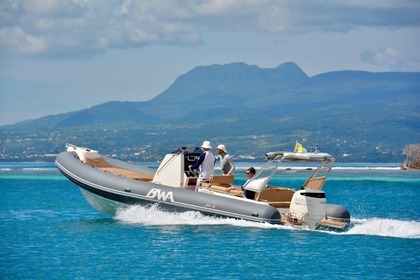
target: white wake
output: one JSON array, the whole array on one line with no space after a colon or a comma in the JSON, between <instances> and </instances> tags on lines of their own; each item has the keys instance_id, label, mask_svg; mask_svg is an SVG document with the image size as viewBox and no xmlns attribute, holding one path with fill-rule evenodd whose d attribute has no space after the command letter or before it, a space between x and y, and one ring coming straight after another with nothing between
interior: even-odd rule
<instances>
[{"instance_id":1,"label":"white wake","mask_svg":"<svg viewBox=\"0 0 420 280\"><path fill-rule=\"evenodd\" d=\"M289 226L275 225L266 223L262 223L226 218L220 218L207 216L195 211L190 211L182 213L174 213L161 211L155 206L148 207L132 206L118 212L114 219L124 223L135 224L150 226L183 225L229 225L239 227L263 228L268 229L297 230ZM352 219L352 226L346 232L324 232L327 233L345 235L366 235L390 237L401 238L411 238L416 239L420 238L420 222L412 221L403 221L390 219L374 218L369 219Z\"/></svg>"},{"instance_id":2,"label":"white wake","mask_svg":"<svg viewBox=\"0 0 420 280\"><path fill-rule=\"evenodd\" d=\"M412 221L403 221L391 219L373 218L369 219L352 219L353 227L344 233L347 234L351 234L370 235L391 237L404 238L413 238L415 239L420 238L420 222Z\"/></svg>"},{"instance_id":3,"label":"white wake","mask_svg":"<svg viewBox=\"0 0 420 280\"><path fill-rule=\"evenodd\" d=\"M121 222L133 224L138 224L148 226L182 225L230 225L240 227L277 228L284 228L288 229L290 227L276 225L265 223L260 223L243 220L239 220L231 218L221 218L204 215L196 211L191 211L180 213L162 211L155 205L148 207L144 207L136 205L119 211L115 217L115 219Z\"/></svg>"}]
</instances>

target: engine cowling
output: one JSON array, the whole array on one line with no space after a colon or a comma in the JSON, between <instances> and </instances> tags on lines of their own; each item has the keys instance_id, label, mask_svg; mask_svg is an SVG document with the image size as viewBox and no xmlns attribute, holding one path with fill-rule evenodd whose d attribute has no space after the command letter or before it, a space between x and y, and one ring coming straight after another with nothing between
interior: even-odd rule
<instances>
[{"instance_id":1,"label":"engine cowling","mask_svg":"<svg viewBox=\"0 0 420 280\"><path fill-rule=\"evenodd\" d=\"M309 226L309 228L314 229L321 220L325 218L326 214L326 199L325 192L320 190L303 189L295 192L292 198L289 210L289 221L295 224L304 224Z\"/></svg>"}]
</instances>

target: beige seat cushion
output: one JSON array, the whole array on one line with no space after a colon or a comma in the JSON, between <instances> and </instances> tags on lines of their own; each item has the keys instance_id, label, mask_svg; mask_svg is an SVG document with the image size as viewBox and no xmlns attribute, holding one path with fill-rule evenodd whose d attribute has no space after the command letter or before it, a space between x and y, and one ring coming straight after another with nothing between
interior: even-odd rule
<instances>
[{"instance_id":1,"label":"beige seat cushion","mask_svg":"<svg viewBox=\"0 0 420 280\"><path fill-rule=\"evenodd\" d=\"M209 189L214 191L221 192L230 192L227 188L231 187L234 180L234 176L230 175L213 175L211 176L210 177L209 182L203 182L201 183L201 187Z\"/></svg>"},{"instance_id":2,"label":"beige seat cushion","mask_svg":"<svg viewBox=\"0 0 420 280\"><path fill-rule=\"evenodd\" d=\"M210 178L210 183L215 184L225 185L230 185L232 184L234 180L234 176L222 175L211 175Z\"/></svg>"},{"instance_id":3,"label":"beige seat cushion","mask_svg":"<svg viewBox=\"0 0 420 280\"><path fill-rule=\"evenodd\" d=\"M100 167L102 168L97 168L111 174L113 174L122 177L134 179L136 180L147 181L147 182L152 181L154 175L142 173L134 171L127 170L111 167Z\"/></svg>"},{"instance_id":4,"label":"beige seat cushion","mask_svg":"<svg viewBox=\"0 0 420 280\"><path fill-rule=\"evenodd\" d=\"M100 157L101 158L93 159L85 158L83 162L84 163L91 166L99 168L106 167L110 167L110 166L106 160L104 158Z\"/></svg>"}]
</instances>

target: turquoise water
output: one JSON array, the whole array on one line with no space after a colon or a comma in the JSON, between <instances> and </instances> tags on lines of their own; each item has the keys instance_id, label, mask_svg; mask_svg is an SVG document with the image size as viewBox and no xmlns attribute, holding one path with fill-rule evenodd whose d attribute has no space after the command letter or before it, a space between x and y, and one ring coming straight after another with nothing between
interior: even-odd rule
<instances>
[{"instance_id":1,"label":"turquoise water","mask_svg":"<svg viewBox=\"0 0 420 280\"><path fill-rule=\"evenodd\" d=\"M350 230L344 233L319 232L293 229L281 226L207 217L194 212L178 214L164 213L154 208L131 207L114 217L108 217L94 210L84 199L77 187L62 176L52 164L0 164L0 233L0 279L237 279L312 279L316 277L322 279L420 279L420 203L420 172L405 172L389 168L340 168L333 170L330 179L324 187L329 202L345 205L351 212L354 224ZM307 170L288 170L276 178L276 184L298 188L303 183ZM246 179L238 171L236 183L241 183Z\"/></svg>"}]
</instances>

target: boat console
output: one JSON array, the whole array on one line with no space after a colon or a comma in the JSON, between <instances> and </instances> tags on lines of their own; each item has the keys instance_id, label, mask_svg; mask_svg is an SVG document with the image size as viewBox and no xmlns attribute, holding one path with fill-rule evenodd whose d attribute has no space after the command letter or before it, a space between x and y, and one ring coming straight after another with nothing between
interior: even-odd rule
<instances>
[{"instance_id":1,"label":"boat console","mask_svg":"<svg viewBox=\"0 0 420 280\"><path fill-rule=\"evenodd\" d=\"M193 171L189 169L189 165L195 164L198 160L202 150L198 147L192 146L187 147L181 147L171 153L166 155L157 170L153 179L154 184L155 183L172 186L172 187L187 188L195 188L197 180L197 175Z\"/></svg>"}]
</instances>

